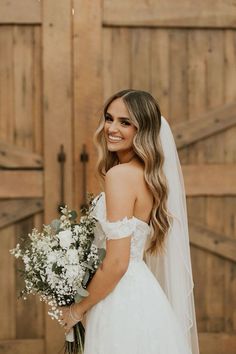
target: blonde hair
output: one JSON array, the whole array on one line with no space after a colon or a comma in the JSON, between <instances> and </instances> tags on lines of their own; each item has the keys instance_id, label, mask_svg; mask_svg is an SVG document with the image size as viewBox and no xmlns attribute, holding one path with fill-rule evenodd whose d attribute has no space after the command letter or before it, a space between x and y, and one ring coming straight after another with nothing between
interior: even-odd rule
<instances>
[{"instance_id":1,"label":"blonde hair","mask_svg":"<svg viewBox=\"0 0 236 354\"><path fill-rule=\"evenodd\" d=\"M153 253L162 252L164 244L165 238L171 225L172 217L167 210L168 185L163 170L164 156L159 136L161 124L161 113L157 102L148 92L128 89L120 91L111 96L105 103L103 109L103 113L100 119L98 127L94 135L94 142L98 152L98 158L96 168L96 173L103 184L105 175L108 170L119 162L116 152L112 152L108 150L103 130L104 129L105 117L107 110L111 102L121 97L130 115L130 122L137 128L137 132L133 140L133 149L137 157L144 165L144 177L148 187L152 193L154 201L150 222L151 232L149 245L145 252Z\"/></svg>"}]
</instances>

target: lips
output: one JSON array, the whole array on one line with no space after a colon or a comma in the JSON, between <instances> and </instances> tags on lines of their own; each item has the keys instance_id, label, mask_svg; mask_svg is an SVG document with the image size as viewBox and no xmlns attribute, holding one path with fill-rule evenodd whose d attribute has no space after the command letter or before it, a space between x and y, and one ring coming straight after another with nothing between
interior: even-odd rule
<instances>
[{"instance_id":1,"label":"lips","mask_svg":"<svg viewBox=\"0 0 236 354\"><path fill-rule=\"evenodd\" d=\"M119 137L115 137L109 136L107 138L109 142L116 143L117 143L123 140L123 139Z\"/></svg>"}]
</instances>

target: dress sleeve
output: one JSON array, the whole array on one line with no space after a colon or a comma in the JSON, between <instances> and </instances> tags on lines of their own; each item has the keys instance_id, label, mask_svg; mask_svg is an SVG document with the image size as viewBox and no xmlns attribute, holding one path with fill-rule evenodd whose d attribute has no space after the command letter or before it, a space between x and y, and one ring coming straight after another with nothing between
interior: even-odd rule
<instances>
[{"instance_id":1,"label":"dress sleeve","mask_svg":"<svg viewBox=\"0 0 236 354\"><path fill-rule=\"evenodd\" d=\"M103 191L94 201L94 208L91 214L92 214L97 221L97 226L96 228L99 239L118 239L126 237L132 235L136 227L137 221L135 217L128 218L127 216L120 220L113 222L107 220L106 210L105 197Z\"/></svg>"},{"instance_id":2,"label":"dress sleeve","mask_svg":"<svg viewBox=\"0 0 236 354\"><path fill-rule=\"evenodd\" d=\"M110 222L104 219L97 220L100 222L100 223L106 238L107 239L118 239L126 237L132 235L136 227L136 219L133 217L128 219L127 216L122 219L114 222Z\"/></svg>"}]
</instances>

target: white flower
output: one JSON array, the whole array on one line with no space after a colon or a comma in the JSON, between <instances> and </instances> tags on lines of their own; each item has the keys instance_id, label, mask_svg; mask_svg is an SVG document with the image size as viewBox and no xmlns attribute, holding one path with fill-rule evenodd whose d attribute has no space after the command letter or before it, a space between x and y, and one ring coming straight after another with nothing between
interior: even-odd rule
<instances>
[{"instance_id":1,"label":"white flower","mask_svg":"<svg viewBox=\"0 0 236 354\"><path fill-rule=\"evenodd\" d=\"M73 242L72 233L70 230L66 230L64 231L60 231L58 235L59 240L60 244L61 247L64 248L69 248L72 242Z\"/></svg>"},{"instance_id":2,"label":"white flower","mask_svg":"<svg viewBox=\"0 0 236 354\"><path fill-rule=\"evenodd\" d=\"M67 252L67 257L69 264L77 264L79 263L79 259L78 252L76 249L68 249Z\"/></svg>"},{"instance_id":3,"label":"white flower","mask_svg":"<svg viewBox=\"0 0 236 354\"><path fill-rule=\"evenodd\" d=\"M47 259L48 263L55 263L57 260L57 252L53 251L49 253Z\"/></svg>"},{"instance_id":4,"label":"white flower","mask_svg":"<svg viewBox=\"0 0 236 354\"><path fill-rule=\"evenodd\" d=\"M71 282L78 277L80 268L79 269L78 265L67 265L66 272L66 277L68 281L69 284Z\"/></svg>"}]
</instances>

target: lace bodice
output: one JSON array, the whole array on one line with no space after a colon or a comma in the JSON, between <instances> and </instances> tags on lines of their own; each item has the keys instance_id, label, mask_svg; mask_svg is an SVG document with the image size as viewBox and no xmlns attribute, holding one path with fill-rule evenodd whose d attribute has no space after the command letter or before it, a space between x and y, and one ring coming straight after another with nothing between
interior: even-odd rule
<instances>
[{"instance_id":1,"label":"lace bodice","mask_svg":"<svg viewBox=\"0 0 236 354\"><path fill-rule=\"evenodd\" d=\"M131 243L130 260L143 260L143 255L144 249L147 238L150 233L150 226L145 222L135 217L129 218L125 217L121 220L115 222L111 222L107 221L106 210L106 206L105 193L101 192L94 200L95 206L92 212L92 214L96 219L98 221L96 226L95 233L95 244L99 247L106 248L106 239L117 239L129 236L131 235Z\"/></svg>"}]
</instances>

